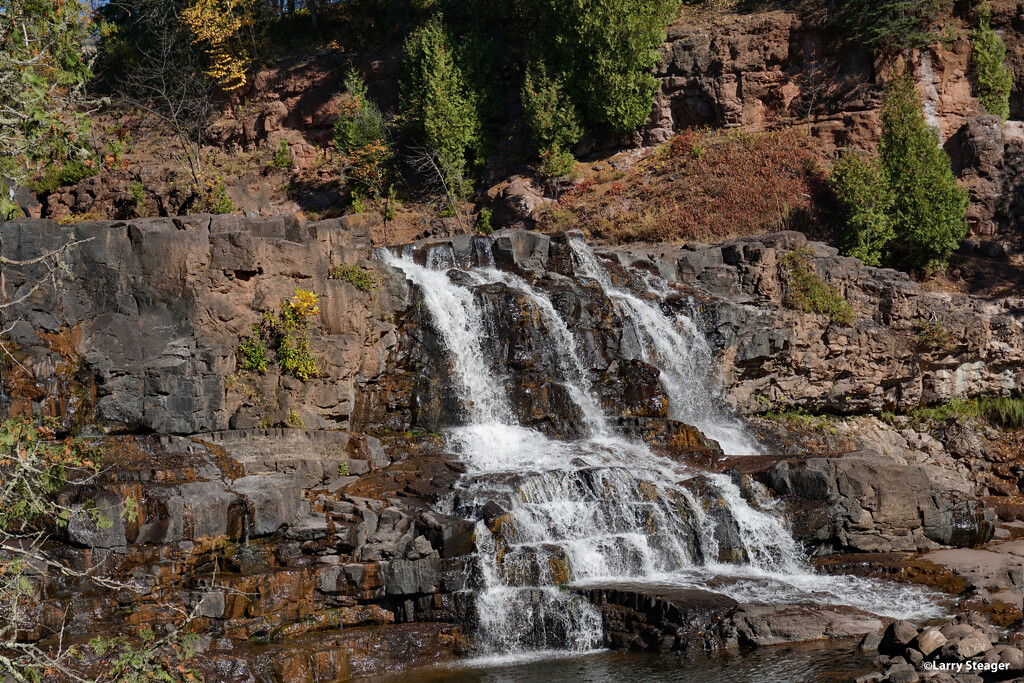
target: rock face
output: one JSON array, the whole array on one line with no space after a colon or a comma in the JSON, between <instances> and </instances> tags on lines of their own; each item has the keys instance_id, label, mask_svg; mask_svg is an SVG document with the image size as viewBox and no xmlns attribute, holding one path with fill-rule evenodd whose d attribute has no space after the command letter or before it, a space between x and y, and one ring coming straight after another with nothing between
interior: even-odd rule
<instances>
[{"instance_id":1,"label":"rock face","mask_svg":"<svg viewBox=\"0 0 1024 683\"><path fill-rule=\"evenodd\" d=\"M343 280L327 279L333 265L358 264L374 272L367 225L356 217L304 225L294 219L241 219L235 216L196 216L183 218L91 223L62 227L48 221L19 220L0 224L0 243L5 258L30 260L73 239L85 241L64 254L69 274L58 306L50 289L37 290L20 309L9 335L22 359L22 367L3 371L12 412L43 412L71 420L94 419L109 430L186 434L282 423L288 418L312 428L348 426L358 384L380 379L388 352L397 342L391 308L395 300L387 285L367 292ZM311 324L311 351L320 364L320 377L304 383L280 372L275 363L265 375L241 373L235 350L264 312L276 317L280 303L299 289L312 290L320 296L320 313ZM4 272L5 296L15 298L27 292L44 269L38 266Z\"/></svg>"},{"instance_id":2,"label":"rock face","mask_svg":"<svg viewBox=\"0 0 1024 683\"><path fill-rule=\"evenodd\" d=\"M670 30L655 73L662 83L646 126L642 131L643 145L666 142L680 129L704 126L755 129L783 126L800 126L829 146L874 149L880 130L881 95L891 67L860 46L846 42L841 35L822 21L822 14L776 10L716 18L713 23L700 20ZM939 127L945 147L958 162L957 169L972 193L971 228L974 236L1020 239L1019 211L1014 209L1024 167L1021 160L1021 132L1019 120L1004 124L985 114L971 87L971 41L963 38L915 51L908 56L931 124ZM1020 56L1024 38L1019 25L1019 9L1015 1L992 2L993 24L1007 43L1009 62L1018 83L1024 81L1024 61ZM1013 92L1010 119L1020 119L1023 111L1020 92Z\"/></svg>"},{"instance_id":3,"label":"rock face","mask_svg":"<svg viewBox=\"0 0 1024 683\"><path fill-rule=\"evenodd\" d=\"M809 242L802 233L782 232L770 235L732 240L716 246L694 245L680 248L638 247L607 252L625 264L646 265L667 280L690 288L703 306L705 328L723 351L721 358L729 400L742 412L763 412L772 406L838 413L908 410L958 397L983 394L1008 395L1024 388L1024 299L987 300L968 296L923 291L906 275L893 270L866 267L855 259L838 256L833 247ZM815 252L809 263L823 280L836 286L852 306L857 317L849 326L833 323L825 316L796 309L789 303L790 285L784 255L803 246Z\"/></svg>"},{"instance_id":4,"label":"rock face","mask_svg":"<svg viewBox=\"0 0 1024 683\"><path fill-rule=\"evenodd\" d=\"M978 546L990 540L994 532L994 512L964 492L950 489L934 470L931 478L925 467L902 464L880 456L849 456L842 458L818 458L799 461L783 461L757 477L777 494L789 496L804 503L799 513L804 519L794 520L794 527L802 529L802 540L819 549L870 552L915 551L944 546Z\"/></svg>"}]
</instances>

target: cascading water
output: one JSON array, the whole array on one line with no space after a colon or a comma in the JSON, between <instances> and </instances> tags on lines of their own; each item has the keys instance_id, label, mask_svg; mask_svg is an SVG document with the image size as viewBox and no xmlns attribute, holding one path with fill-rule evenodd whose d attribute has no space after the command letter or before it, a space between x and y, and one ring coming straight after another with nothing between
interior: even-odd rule
<instances>
[{"instance_id":1,"label":"cascading water","mask_svg":"<svg viewBox=\"0 0 1024 683\"><path fill-rule=\"evenodd\" d=\"M718 590L742 601L793 602L815 601L849 605L889 616L923 616L936 609L917 592L894 586L882 588L853 577L815 575L766 494L754 484L746 499L729 476L696 471L654 455L647 446L614 435L595 395L572 332L545 294L518 276L489 267L465 269L459 277L448 277L457 260L449 247L435 247L427 254L427 266L418 265L410 256L381 255L415 284L446 351L465 411L465 424L448 430L449 445L463 457L468 470L450 504L452 512L477 521L477 544L484 584L477 597L479 647L483 653L502 654L549 649L589 650L601 642L601 618L594 607L562 588L568 584L656 582ZM497 282L520 292L537 314L559 355L557 382L564 384L586 423L588 438L562 442L520 425L508 397L501 360L485 353L488 322L474 290ZM711 352L695 325L666 317L658 307L614 285L585 243L571 243L579 273L598 281L625 320L632 321L644 358L659 366L674 416L694 424L738 454L756 449L739 422L714 405L715 395L709 391Z\"/></svg>"},{"instance_id":2,"label":"cascading water","mask_svg":"<svg viewBox=\"0 0 1024 683\"><path fill-rule=\"evenodd\" d=\"M707 436L719 442L725 452L734 455L756 454L760 449L737 419L724 411L713 375L714 355L706 339L689 317L680 315L672 319L665 315L657 305L613 284L607 272L582 238L574 235L568 238L579 274L598 281L609 296L621 310L624 318L631 321L641 349L641 359L661 369L661 383L670 400L670 414L672 418L695 426ZM652 294L663 294L654 290L658 283L651 283L652 275L645 280Z\"/></svg>"}]
</instances>

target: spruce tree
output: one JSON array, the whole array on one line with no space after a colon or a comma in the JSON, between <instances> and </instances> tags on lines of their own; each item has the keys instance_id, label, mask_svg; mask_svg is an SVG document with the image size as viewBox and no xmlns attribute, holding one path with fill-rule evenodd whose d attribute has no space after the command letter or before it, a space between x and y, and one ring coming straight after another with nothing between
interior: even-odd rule
<instances>
[{"instance_id":1,"label":"spruce tree","mask_svg":"<svg viewBox=\"0 0 1024 683\"><path fill-rule=\"evenodd\" d=\"M952 171L949 156L940 148L938 130L928 127L922 109L922 102L911 77L905 75L893 79L887 87L882 110L882 129L880 145L881 160L894 197L893 227L897 237L891 249L900 263L910 269L927 272L944 266L950 254L957 248L967 232L966 214L969 204L967 193L958 183Z\"/></svg>"}]
</instances>

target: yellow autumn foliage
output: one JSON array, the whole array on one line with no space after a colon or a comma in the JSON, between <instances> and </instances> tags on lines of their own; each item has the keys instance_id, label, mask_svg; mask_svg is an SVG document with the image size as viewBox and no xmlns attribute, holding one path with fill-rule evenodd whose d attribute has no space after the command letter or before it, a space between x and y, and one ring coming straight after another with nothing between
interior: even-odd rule
<instances>
[{"instance_id":1,"label":"yellow autumn foliage","mask_svg":"<svg viewBox=\"0 0 1024 683\"><path fill-rule=\"evenodd\" d=\"M236 89L244 85L252 57L243 38L243 32L251 30L255 23L256 0L193 0L183 12L182 20L194 37L192 43L202 43L210 63L205 73L227 90Z\"/></svg>"}]
</instances>

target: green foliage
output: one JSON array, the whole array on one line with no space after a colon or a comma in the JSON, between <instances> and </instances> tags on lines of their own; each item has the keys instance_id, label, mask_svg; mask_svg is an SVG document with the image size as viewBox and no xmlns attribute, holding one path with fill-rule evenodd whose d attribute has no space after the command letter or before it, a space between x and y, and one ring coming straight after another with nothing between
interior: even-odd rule
<instances>
[{"instance_id":1,"label":"green foliage","mask_svg":"<svg viewBox=\"0 0 1024 683\"><path fill-rule=\"evenodd\" d=\"M546 59L575 90L575 98L589 123L623 133L635 130L647 120L658 84L650 70L658 61L657 47L664 41L667 22L677 11L679 4L676 0L606 0L602 2L581 2L577 0L536 0L539 23Z\"/></svg>"},{"instance_id":2,"label":"green foliage","mask_svg":"<svg viewBox=\"0 0 1024 683\"><path fill-rule=\"evenodd\" d=\"M207 213L212 214L229 214L234 212L236 208L228 193L223 177L214 179L207 179L204 184L198 187L193 204L190 208L190 213L195 214Z\"/></svg>"},{"instance_id":3,"label":"green foliage","mask_svg":"<svg viewBox=\"0 0 1024 683\"><path fill-rule=\"evenodd\" d=\"M980 411L990 421L1006 429L1024 430L1024 400L1016 398L1000 397L996 398L979 399Z\"/></svg>"},{"instance_id":4,"label":"green foliage","mask_svg":"<svg viewBox=\"0 0 1024 683\"><path fill-rule=\"evenodd\" d=\"M47 195L63 187L74 185L84 179L96 175L98 171L93 164L75 160L55 164L46 165L43 176L29 183L29 187L40 195Z\"/></svg>"},{"instance_id":5,"label":"green foliage","mask_svg":"<svg viewBox=\"0 0 1024 683\"><path fill-rule=\"evenodd\" d=\"M141 180L136 180L130 185L129 192L132 197L135 207L140 209L145 207L146 191L145 186Z\"/></svg>"},{"instance_id":6,"label":"green foliage","mask_svg":"<svg viewBox=\"0 0 1024 683\"><path fill-rule=\"evenodd\" d=\"M349 467L347 462L342 462L338 467L337 474L342 477L349 476Z\"/></svg>"},{"instance_id":7,"label":"green foliage","mask_svg":"<svg viewBox=\"0 0 1024 683\"><path fill-rule=\"evenodd\" d=\"M304 422L295 408L290 408L285 421L286 425L293 428L304 428L305 426Z\"/></svg>"},{"instance_id":8,"label":"green foliage","mask_svg":"<svg viewBox=\"0 0 1024 683\"><path fill-rule=\"evenodd\" d=\"M958 183L952 171L949 157L939 146L938 132L927 125L922 110L922 104L911 77L905 75L893 79L887 88L882 110L882 128L880 146L881 160L894 198L893 225L896 235L894 250L899 262L912 269L927 271L943 266L952 252L957 248L967 232L966 214L969 204L967 193Z\"/></svg>"},{"instance_id":9,"label":"green foliage","mask_svg":"<svg viewBox=\"0 0 1024 683\"><path fill-rule=\"evenodd\" d=\"M65 525L70 518L70 510L56 508L51 496L73 478L72 474L86 476L96 471L98 453L77 439L57 439L54 422L24 417L15 417L0 422L0 480L3 484L0 490L0 528L9 533L47 517L58 525Z\"/></svg>"},{"instance_id":10,"label":"green foliage","mask_svg":"<svg viewBox=\"0 0 1024 683\"><path fill-rule=\"evenodd\" d=\"M289 146L287 140L281 140L278 150L274 154L270 164L271 167L281 169L291 168L293 164L293 158L289 151Z\"/></svg>"},{"instance_id":11,"label":"green foliage","mask_svg":"<svg viewBox=\"0 0 1024 683\"><path fill-rule=\"evenodd\" d=\"M23 217L24 213L18 204L13 201L9 198L8 193L5 186L0 185L0 220L12 220L16 218Z\"/></svg>"},{"instance_id":12,"label":"green foliage","mask_svg":"<svg viewBox=\"0 0 1024 683\"><path fill-rule=\"evenodd\" d=\"M765 419L784 424L792 427L820 434L833 435L837 432L831 416L810 414L800 408L792 410L778 411L772 411L761 415Z\"/></svg>"},{"instance_id":13,"label":"green foliage","mask_svg":"<svg viewBox=\"0 0 1024 683\"><path fill-rule=\"evenodd\" d=\"M881 263L885 247L895 236L892 217L894 199L884 172L879 162L866 159L852 151L848 150L843 153L829 177L830 185L844 211L847 229L842 242L842 250L845 255L861 259L866 265L877 266Z\"/></svg>"},{"instance_id":14,"label":"green foliage","mask_svg":"<svg viewBox=\"0 0 1024 683\"><path fill-rule=\"evenodd\" d=\"M855 315L852 307L835 286L824 282L813 270L810 261L814 254L813 250L805 246L789 253L782 259L789 277L790 288L789 297L791 302L806 312L813 312L826 315L831 322L845 326L853 322Z\"/></svg>"},{"instance_id":15,"label":"green foliage","mask_svg":"<svg viewBox=\"0 0 1024 683\"><path fill-rule=\"evenodd\" d=\"M372 192L375 198L380 198L389 183L391 161L395 155L386 123L381 111L369 100L365 83L357 71L353 70L347 75L345 83L349 98L342 103L342 108L334 127L334 138L336 147L343 156L343 161L347 166L347 177L353 181L355 189Z\"/></svg>"},{"instance_id":16,"label":"green foliage","mask_svg":"<svg viewBox=\"0 0 1024 683\"><path fill-rule=\"evenodd\" d=\"M109 657L109 668L102 679L116 683L146 683L157 681L168 683L201 683L204 679L200 672L186 665L187 661L193 657L195 645L198 640L198 634L174 631L169 635L158 640L152 630L144 629L137 639L122 636L93 638L87 645L97 657Z\"/></svg>"},{"instance_id":17,"label":"green foliage","mask_svg":"<svg viewBox=\"0 0 1024 683\"><path fill-rule=\"evenodd\" d=\"M897 52L933 44L945 36L941 23L942 15L952 8L954 0L841 0L835 22L844 34L852 40L868 47Z\"/></svg>"},{"instance_id":18,"label":"green foliage","mask_svg":"<svg viewBox=\"0 0 1024 683\"><path fill-rule=\"evenodd\" d=\"M319 315L318 296L311 291L296 289L294 296L281 302L281 309L277 319L269 312L265 312L261 324L252 326L253 334L242 339L236 352L239 369L264 373L269 367L271 361L268 354L268 347L274 349L276 360L283 372L291 374L304 382L319 375L319 367L309 348L309 318Z\"/></svg>"},{"instance_id":19,"label":"green foliage","mask_svg":"<svg viewBox=\"0 0 1024 683\"><path fill-rule=\"evenodd\" d=\"M365 292L369 292L376 289L376 281L372 272L369 270L357 265L347 264L340 264L332 267L328 272L328 279L342 280L351 283L358 289Z\"/></svg>"},{"instance_id":20,"label":"green foliage","mask_svg":"<svg viewBox=\"0 0 1024 683\"><path fill-rule=\"evenodd\" d=\"M480 100L476 92L471 89L455 59L451 37L445 28L439 15L435 15L405 41L400 83L403 114L415 137L419 137L443 160L443 166L453 168L447 173L449 183L458 180L461 185L461 172L466 163L467 151L480 145L481 125L478 107Z\"/></svg>"},{"instance_id":21,"label":"green foliage","mask_svg":"<svg viewBox=\"0 0 1024 683\"><path fill-rule=\"evenodd\" d=\"M898 426L904 426L908 424L912 427L917 428L954 419L960 423L983 418L995 425L1011 430L1024 430L1024 399L1008 397L983 397L974 399L954 398L946 403L930 406L923 406L900 416L885 411L881 416L884 422Z\"/></svg>"},{"instance_id":22,"label":"green foliage","mask_svg":"<svg viewBox=\"0 0 1024 683\"><path fill-rule=\"evenodd\" d=\"M270 362L267 349L260 334L260 329L259 325L252 325L253 334L243 338L236 351L239 369L246 371L252 371L263 375L267 370Z\"/></svg>"},{"instance_id":23,"label":"green foliage","mask_svg":"<svg viewBox=\"0 0 1024 683\"><path fill-rule=\"evenodd\" d=\"M544 163L542 172L546 175L556 177L570 173L575 160L570 151L583 135L575 106L567 96L562 80L549 78L546 68L541 64L527 69L521 93L521 98L534 143L539 151Z\"/></svg>"},{"instance_id":24,"label":"green foliage","mask_svg":"<svg viewBox=\"0 0 1024 683\"><path fill-rule=\"evenodd\" d=\"M278 361L284 371L293 375L304 382L319 375L318 363L310 351L308 334L310 317L319 314L318 297L311 291L296 289L293 299L282 301L279 320L275 327L276 347Z\"/></svg>"},{"instance_id":25,"label":"green foliage","mask_svg":"<svg viewBox=\"0 0 1024 683\"><path fill-rule=\"evenodd\" d=\"M1006 46L1003 40L991 26L991 9L986 2L981 8L979 14L979 24L973 34L972 65L976 78L976 93L986 112L1006 120L1010 114L1009 100L1013 85L1012 73L1006 62Z\"/></svg>"},{"instance_id":26,"label":"green foliage","mask_svg":"<svg viewBox=\"0 0 1024 683\"><path fill-rule=\"evenodd\" d=\"M91 156L88 141L90 118L78 108L86 99L83 93L84 86L93 76L86 58L86 44L94 29L89 5L79 0L48 1L28 0L3 3L0 15L0 109L0 174L22 181L40 164L62 164L83 160Z\"/></svg>"},{"instance_id":27,"label":"green foliage","mask_svg":"<svg viewBox=\"0 0 1024 683\"><path fill-rule=\"evenodd\" d=\"M487 208L483 208L480 212L478 217L474 225L474 231L478 234L486 236L492 234L494 230L493 223L493 212Z\"/></svg>"},{"instance_id":28,"label":"green foliage","mask_svg":"<svg viewBox=\"0 0 1024 683\"><path fill-rule=\"evenodd\" d=\"M950 352L956 350L957 346L951 335L939 318L934 317L928 320L919 320L914 323L914 327L917 332L918 347L923 350L930 351Z\"/></svg>"}]
</instances>

